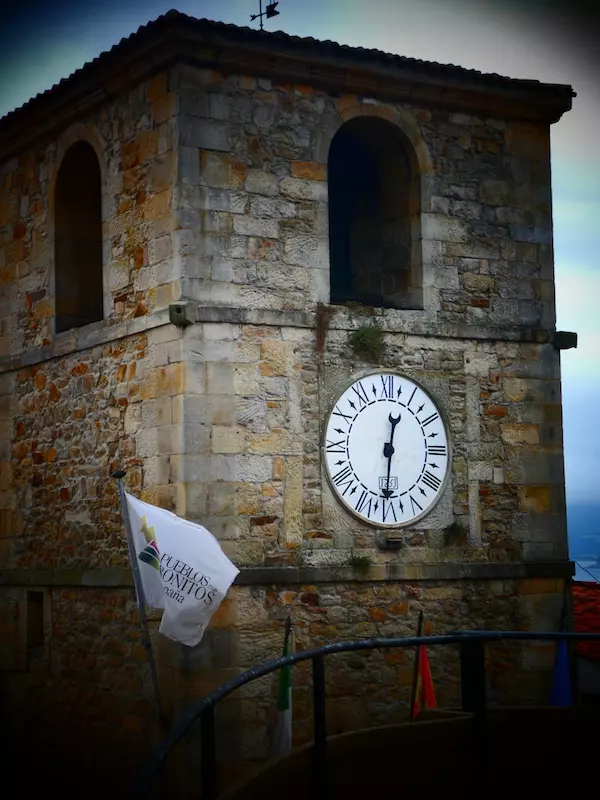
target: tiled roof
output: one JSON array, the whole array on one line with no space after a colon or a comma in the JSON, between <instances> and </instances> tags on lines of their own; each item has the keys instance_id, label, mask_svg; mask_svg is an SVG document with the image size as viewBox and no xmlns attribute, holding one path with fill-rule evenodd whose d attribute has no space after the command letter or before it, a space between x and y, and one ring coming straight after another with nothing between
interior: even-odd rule
<instances>
[{"instance_id":1,"label":"tiled roof","mask_svg":"<svg viewBox=\"0 0 600 800\"><path fill-rule=\"evenodd\" d=\"M272 33L204 19L197 19L177 11L172 10L141 27L133 33L44 92L37 95L22 106L6 115L0 122L2 125L28 109L42 104L45 98L54 95L91 77L96 68L106 66L150 40L159 38L172 27L180 26L208 40L217 40L223 44L229 42L249 45L262 49L289 53L306 58L346 62L351 61L355 67L382 68L396 73L399 78L405 74L432 82L448 82L464 84L484 90L496 90L521 93L541 93L549 99L566 99L574 96L571 87L553 84L544 84L536 80L514 79L456 66L431 62L390 54L374 49L347 46L332 42L294 36L280 32Z\"/></svg>"}]
</instances>

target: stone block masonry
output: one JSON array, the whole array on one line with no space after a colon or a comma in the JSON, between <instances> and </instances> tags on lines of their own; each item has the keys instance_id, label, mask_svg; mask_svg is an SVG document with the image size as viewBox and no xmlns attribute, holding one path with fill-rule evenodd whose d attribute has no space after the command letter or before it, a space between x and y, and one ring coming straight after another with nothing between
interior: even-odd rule
<instances>
[{"instance_id":1,"label":"stone block masonry","mask_svg":"<svg viewBox=\"0 0 600 800\"><path fill-rule=\"evenodd\" d=\"M554 473L553 459L560 459L560 430L542 440L543 421L522 423L523 416L535 403L532 392L551 394L554 379L521 378L518 399L514 393L514 369L534 372L551 354L552 346L408 336L398 342L390 332L384 366L415 375L438 397L446 414L454 451L452 477L446 496L432 514L412 527L400 556L379 550L374 530L346 514L332 498L321 464L321 420L351 375L368 374L374 368L356 357L348 343L348 327L352 324L344 311L333 310L326 352L316 360L314 330L279 326L204 323L191 327L184 334L183 345L189 372L201 371L205 379L198 387L198 395L186 395L184 414L191 414L186 423L204 430L195 453L188 446L181 479L198 481L206 487L186 506L193 517L204 520L236 562L243 565L285 565L347 563L351 548L366 548L374 563L388 563L391 557L410 563L473 558L494 561L520 561L528 531L537 529L539 559L564 557L564 495L560 472ZM446 531L455 521L465 528L466 542L477 549L458 550ZM559 404L544 403L545 414L561 412ZM536 549L529 540L525 545L534 561Z\"/></svg>"},{"instance_id":2,"label":"stone block masonry","mask_svg":"<svg viewBox=\"0 0 600 800\"><path fill-rule=\"evenodd\" d=\"M224 646L242 670L280 655L284 622L291 609L298 651L333 642L384 636L414 636L420 610L425 614L425 634L437 634L459 629L528 627L541 619L554 619L561 606L562 581L555 579L435 582L374 583L367 577L355 582L235 587L213 623L212 637L191 654L173 647L169 654L169 670L181 669L180 699L182 703L213 688L219 655ZM328 656L326 664L328 732L332 734L406 720L412 685L414 652L407 650L377 650ZM223 704L221 759L250 767L268 749L269 735L275 721L274 708L276 680L271 676L246 685ZM490 646L487 676L489 703L533 705L549 693L555 649L543 642L524 647L501 643ZM431 647L428 653L439 706L446 708L460 708L458 649ZM295 747L311 742L313 734L310 663L306 661L293 669L293 734Z\"/></svg>"},{"instance_id":3,"label":"stone block masonry","mask_svg":"<svg viewBox=\"0 0 600 800\"><path fill-rule=\"evenodd\" d=\"M102 183L102 230L104 305L105 325L145 316L168 305L178 295L171 268L171 236L177 225L174 213L177 152L175 145L176 115L175 93L168 88L172 80L167 73L160 73L150 81L123 95L112 104L63 130L56 140L43 142L1 167L0 187L0 356L14 356L52 343L54 327L54 251L55 183L62 158L72 144L84 140L92 146L98 158Z\"/></svg>"},{"instance_id":4,"label":"stone block masonry","mask_svg":"<svg viewBox=\"0 0 600 800\"><path fill-rule=\"evenodd\" d=\"M113 468L124 467L130 492L207 526L242 573L198 648L186 649L156 637L157 614L151 615L162 689L170 717L240 671L281 652L285 616L294 614L299 649L361 637L412 634L422 609L428 633L464 628L555 630L560 621L567 563L559 357L552 344L555 317L547 124L485 113L388 100L375 85L361 96L280 79L176 64L147 76L0 167L0 636L5 651L0 676L23 736L37 711L54 725L58 750L109 740L139 763L152 716L147 668L138 642L137 621ZM324 421L337 396L352 380L379 369L396 370L419 382L435 397L445 417L452 449L450 479L433 513L399 533L400 548L347 513L333 498L320 456ZM367 115L392 122L412 145L420 180L418 252L422 269L423 309L406 311L330 306L328 154L333 136L346 121ZM104 320L56 335L54 331L54 183L68 145L83 138L98 155L102 178ZM393 720L407 713L413 654L380 652L333 658L329 670L328 718L332 733ZM221 717L220 756L241 771L265 757L273 724L274 686L270 679L249 685L228 701ZM509 647L490 647L489 696L493 703L545 703L554 652L546 646ZM460 702L457 652L429 653L441 706ZM310 737L310 682L305 667L296 668L294 693L295 743ZM384 346L376 364L355 354L349 333L373 321L381 326ZM30 647L33 602L43 603L42 646ZM191 323L182 328L169 323L168 305L186 300Z\"/></svg>"},{"instance_id":5,"label":"stone block masonry","mask_svg":"<svg viewBox=\"0 0 600 800\"><path fill-rule=\"evenodd\" d=\"M470 324L551 327L554 322L552 299L550 185L546 127L387 104L354 96L333 99L327 92L271 83L262 88L242 76L230 76L216 84L208 74L188 68L180 72L179 124L186 130L203 132L197 136L187 136L180 154L181 208L191 213L200 206L207 215L206 235L197 238L187 254L196 268L188 268L183 293L201 302L252 308L305 309L328 300L327 153L330 140L344 121L357 115L379 116L397 122L416 146L421 170L426 173L422 203L422 251L426 292L424 318L434 323L444 321ZM211 114L216 101L228 112L217 120ZM524 172L535 189L521 185ZM532 150L531 141L539 142L539 150Z\"/></svg>"},{"instance_id":6,"label":"stone block masonry","mask_svg":"<svg viewBox=\"0 0 600 800\"><path fill-rule=\"evenodd\" d=\"M4 695L3 718L11 730L5 745L6 766L9 772L22 763L23 748L25 741L38 755L39 762L44 768L44 779L59 783L67 795L74 796L84 775L94 774L94 784L88 791L92 798L109 791L129 792L137 776L140 763L159 739L151 724L154 714L145 649L140 645L136 603L131 589L95 589L83 587L45 589L48 628L44 645L31 648L24 639L6 642L5 615L20 615L21 627L26 623L28 590L1 587L0 592L0 609L3 638L2 682ZM4 657L10 643L13 654L22 656L19 663L5 664ZM103 752L104 769L98 770L94 752ZM28 779L28 785L37 785L35 775Z\"/></svg>"}]
</instances>

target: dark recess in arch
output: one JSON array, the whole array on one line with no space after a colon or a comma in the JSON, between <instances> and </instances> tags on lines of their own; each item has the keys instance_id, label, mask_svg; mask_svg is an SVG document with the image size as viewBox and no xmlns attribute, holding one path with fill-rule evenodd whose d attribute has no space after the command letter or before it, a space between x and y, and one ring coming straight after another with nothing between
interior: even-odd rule
<instances>
[{"instance_id":1,"label":"dark recess in arch","mask_svg":"<svg viewBox=\"0 0 600 800\"><path fill-rule=\"evenodd\" d=\"M331 303L356 302L375 307L408 308L423 308L421 264L420 205L420 185L416 159L411 144L397 127L382 118L364 116L355 118L344 124L335 135L330 146L328 170L331 283Z\"/></svg>"},{"instance_id":2,"label":"dark recess in arch","mask_svg":"<svg viewBox=\"0 0 600 800\"><path fill-rule=\"evenodd\" d=\"M57 177L55 195L55 291L56 313L55 329L57 333L103 319L101 176L97 157L92 147L87 142L81 141L71 146L63 158Z\"/></svg>"}]
</instances>

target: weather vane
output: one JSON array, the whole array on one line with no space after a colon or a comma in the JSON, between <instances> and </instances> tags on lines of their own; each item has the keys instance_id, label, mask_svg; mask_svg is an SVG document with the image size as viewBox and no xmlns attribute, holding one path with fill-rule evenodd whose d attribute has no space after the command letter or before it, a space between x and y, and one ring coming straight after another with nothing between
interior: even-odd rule
<instances>
[{"instance_id":1,"label":"weather vane","mask_svg":"<svg viewBox=\"0 0 600 800\"><path fill-rule=\"evenodd\" d=\"M259 0L259 13L250 16L251 21L255 21L258 17L260 20L260 29L263 30L263 16L269 19L279 15L280 12L276 10L279 3L277 2L271 2L267 3L265 12L263 11L262 0Z\"/></svg>"}]
</instances>

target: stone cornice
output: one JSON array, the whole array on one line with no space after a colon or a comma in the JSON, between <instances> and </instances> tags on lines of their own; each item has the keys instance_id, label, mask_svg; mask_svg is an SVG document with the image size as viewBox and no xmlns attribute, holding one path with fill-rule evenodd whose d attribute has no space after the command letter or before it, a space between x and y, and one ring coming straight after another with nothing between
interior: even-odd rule
<instances>
[{"instance_id":1,"label":"stone cornice","mask_svg":"<svg viewBox=\"0 0 600 800\"><path fill-rule=\"evenodd\" d=\"M0 357L0 374L39 364L74 353L82 352L95 346L112 342L142 333L169 324L169 318L168 309L163 309L151 315L144 316L121 322L116 322L111 319L104 320L58 334L48 346L32 348L20 354Z\"/></svg>"},{"instance_id":2,"label":"stone cornice","mask_svg":"<svg viewBox=\"0 0 600 800\"><path fill-rule=\"evenodd\" d=\"M307 84L336 93L346 93L425 106L435 106L505 119L519 119L550 124L571 108L572 91L570 87L507 79L454 67L391 56L378 52L278 34L267 34L190 18L180 14L172 14L150 23L58 84L0 120L0 163L41 141L49 141L69 125L109 102L157 72L180 62L218 70L224 74L241 73L286 82Z\"/></svg>"},{"instance_id":3,"label":"stone cornice","mask_svg":"<svg viewBox=\"0 0 600 800\"><path fill-rule=\"evenodd\" d=\"M21 354L0 357L0 374L43 363L50 360L141 333L170 323L168 309L163 309L153 314L124 322L106 320L98 322L60 334L48 346L31 349ZM386 310L375 314L384 332L393 334L435 338L481 341L498 341L545 344L553 341L554 331L535 328L477 326L472 324L434 321L425 312L413 311ZM209 306L189 301L192 305L195 323L223 323L249 326L316 329L316 312L268 309L250 309L241 307ZM336 312L327 326L332 330L353 330L359 324L345 306L328 306Z\"/></svg>"},{"instance_id":4,"label":"stone cornice","mask_svg":"<svg viewBox=\"0 0 600 800\"><path fill-rule=\"evenodd\" d=\"M522 580L534 578L570 578L575 572L574 563L569 561L551 561L547 562L476 562L373 565L366 573L358 575L352 567L241 567L235 585L254 586L303 584L306 585L336 582L354 582L453 581ZM127 568L88 569L56 569L22 570L0 569L0 586L27 587L69 587L128 588L133 586L132 572Z\"/></svg>"}]
</instances>

